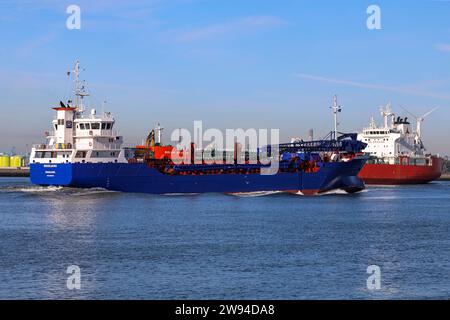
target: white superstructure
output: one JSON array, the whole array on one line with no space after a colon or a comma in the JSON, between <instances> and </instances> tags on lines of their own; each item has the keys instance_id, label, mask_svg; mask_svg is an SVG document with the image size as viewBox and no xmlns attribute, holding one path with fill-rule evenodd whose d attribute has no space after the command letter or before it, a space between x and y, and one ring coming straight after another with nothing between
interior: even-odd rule
<instances>
[{"instance_id":1,"label":"white superstructure","mask_svg":"<svg viewBox=\"0 0 450 320\"><path fill-rule=\"evenodd\" d=\"M369 126L363 129L362 133L357 136L359 140L369 145L363 151L371 156L381 159L386 163L394 164L398 163L398 157L407 157L419 159L426 157L421 135L421 123L426 116L432 113L435 109L420 118L417 118L417 123L414 131L407 117L403 118L397 116L393 113L389 103L385 108L381 108L381 114L383 117L383 122L382 126L378 126L372 116Z\"/></svg>"},{"instance_id":2,"label":"white superstructure","mask_svg":"<svg viewBox=\"0 0 450 320\"><path fill-rule=\"evenodd\" d=\"M60 101L60 106L53 108L56 112L56 117L52 122L52 133L46 133L46 144L33 145L30 157L30 163L90 163L127 162L125 155L125 150L121 148L123 142L123 138L114 128L115 121L111 113L107 112L97 115L96 109L92 109L86 115L84 103L84 98L89 95L86 90L84 82L80 81L79 77L80 73L80 65L77 61L74 71L67 74L73 73L75 77L75 103L70 99L66 104Z\"/></svg>"}]
</instances>

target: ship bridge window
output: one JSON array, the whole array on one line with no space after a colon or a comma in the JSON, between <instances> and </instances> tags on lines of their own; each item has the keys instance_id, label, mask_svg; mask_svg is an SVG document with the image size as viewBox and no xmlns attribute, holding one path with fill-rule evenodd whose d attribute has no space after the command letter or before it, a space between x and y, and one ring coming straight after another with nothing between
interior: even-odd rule
<instances>
[{"instance_id":1,"label":"ship bridge window","mask_svg":"<svg viewBox=\"0 0 450 320\"><path fill-rule=\"evenodd\" d=\"M90 130L90 123L85 123L85 128L86 130Z\"/></svg>"},{"instance_id":2,"label":"ship bridge window","mask_svg":"<svg viewBox=\"0 0 450 320\"><path fill-rule=\"evenodd\" d=\"M57 130L58 125L56 124L54 124L55 131L56 130Z\"/></svg>"},{"instance_id":3,"label":"ship bridge window","mask_svg":"<svg viewBox=\"0 0 450 320\"><path fill-rule=\"evenodd\" d=\"M111 123L107 123L107 125L106 129L109 130L112 128L112 124Z\"/></svg>"},{"instance_id":4,"label":"ship bridge window","mask_svg":"<svg viewBox=\"0 0 450 320\"><path fill-rule=\"evenodd\" d=\"M82 131L83 129L84 131L85 127L84 123L80 123L79 126Z\"/></svg>"},{"instance_id":5,"label":"ship bridge window","mask_svg":"<svg viewBox=\"0 0 450 320\"><path fill-rule=\"evenodd\" d=\"M101 129L104 130L106 129L106 123L102 123L101 125Z\"/></svg>"},{"instance_id":6,"label":"ship bridge window","mask_svg":"<svg viewBox=\"0 0 450 320\"><path fill-rule=\"evenodd\" d=\"M58 125L64 125L64 119L58 119L57 123L58 121Z\"/></svg>"},{"instance_id":7,"label":"ship bridge window","mask_svg":"<svg viewBox=\"0 0 450 320\"><path fill-rule=\"evenodd\" d=\"M113 158L117 156L116 152L106 151L95 151L92 153L92 157L95 158Z\"/></svg>"},{"instance_id":8,"label":"ship bridge window","mask_svg":"<svg viewBox=\"0 0 450 320\"><path fill-rule=\"evenodd\" d=\"M76 156L74 157L79 158L86 158L86 156L87 152L85 151L77 151Z\"/></svg>"},{"instance_id":9,"label":"ship bridge window","mask_svg":"<svg viewBox=\"0 0 450 320\"><path fill-rule=\"evenodd\" d=\"M100 123L92 123L91 125L91 129L96 130L100 129Z\"/></svg>"}]
</instances>

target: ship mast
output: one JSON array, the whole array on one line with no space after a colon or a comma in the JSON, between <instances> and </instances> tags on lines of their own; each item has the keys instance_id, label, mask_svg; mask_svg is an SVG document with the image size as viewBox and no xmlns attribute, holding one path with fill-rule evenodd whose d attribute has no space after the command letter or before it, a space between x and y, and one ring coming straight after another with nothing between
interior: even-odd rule
<instances>
[{"instance_id":1,"label":"ship mast","mask_svg":"<svg viewBox=\"0 0 450 320\"><path fill-rule=\"evenodd\" d=\"M80 79L80 63L78 60L73 71L75 75L75 88L76 104L76 108L77 106L79 112L83 112L84 110L83 99L85 96L89 96L89 94L85 91L85 87L83 83Z\"/></svg>"},{"instance_id":2,"label":"ship mast","mask_svg":"<svg viewBox=\"0 0 450 320\"><path fill-rule=\"evenodd\" d=\"M376 125L373 114L370 119L370 123L369 125L370 129L375 129L376 127Z\"/></svg>"},{"instance_id":3,"label":"ship mast","mask_svg":"<svg viewBox=\"0 0 450 320\"><path fill-rule=\"evenodd\" d=\"M333 106L330 108L333 110L334 118L334 138L337 139L338 133L338 115L337 117L338 112L341 112L342 110L341 106L338 106L337 99L337 95L335 95L333 99Z\"/></svg>"},{"instance_id":4,"label":"ship mast","mask_svg":"<svg viewBox=\"0 0 450 320\"><path fill-rule=\"evenodd\" d=\"M384 128L386 128L386 129L390 127L388 123L388 119L390 116L394 116L394 114L391 110L391 102L390 102L386 105L385 110L382 106L381 109L381 113L383 117L384 124Z\"/></svg>"},{"instance_id":5,"label":"ship mast","mask_svg":"<svg viewBox=\"0 0 450 320\"><path fill-rule=\"evenodd\" d=\"M162 136L162 131L165 129L161 127L159 121L156 127L155 130L155 131L157 135L157 143L160 144L161 144Z\"/></svg>"}]
</instances>

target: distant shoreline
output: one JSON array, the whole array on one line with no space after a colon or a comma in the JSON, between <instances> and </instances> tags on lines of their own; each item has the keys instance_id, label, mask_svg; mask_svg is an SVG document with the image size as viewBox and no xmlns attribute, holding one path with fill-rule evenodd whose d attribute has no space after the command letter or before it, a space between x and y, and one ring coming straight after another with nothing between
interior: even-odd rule
<instances>
[{"instance_id":1,"label":"distant shoreline","mask_svg":"<svg viewBox=\"0 0 450 320\"><path fill-rule=\"evenodd\" d=\"M0 177L28 177L29 175L29 168L25 167L23 168L0 168Z\"/></svg>"}]
</instances>

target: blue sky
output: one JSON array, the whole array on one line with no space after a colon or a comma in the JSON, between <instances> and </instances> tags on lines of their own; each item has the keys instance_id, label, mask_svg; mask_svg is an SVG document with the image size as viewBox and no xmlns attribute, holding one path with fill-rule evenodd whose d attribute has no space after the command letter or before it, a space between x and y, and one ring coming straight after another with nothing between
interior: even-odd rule
<instances>
[{"instance_id":1,"label":"blue sky","mask_svg":"<svg viewBox=\"0 0 450 320\"><path fill-rule=\"evenodd\" d=\"M450 1L417 0L354 1L190 0L118 0L24 1L1 0L0 5L0 152L7 152L14 146L22 153L30 143L40 142L44 131L48 129L54 112L49 108L67 97L68 83L65 73L78 58L86 69L84 76L88 81L92 95L90 105L99 109L102 101L107 100L107 108L115 114L118 127L129 144L138 143L159 120L166 129L166 142L170 131L177 127L192 128L194 120L203 120L204 127L229 128L279 128L283 141L292 136L306 136L309 128L314 128L318 136L323 135L333 127L330 109L333 94L338 94L340 103L345 108L341 118L341 130L346 131L359 130L367 124L371 115L379 116L379 106L391 101L395 110L400 112L399 104L419 115L438 105L440 109L426 119L423 129L425 142L430 152L450 155ZM81 30L67 30L66 25L66 9L71 3L81 7ZM368 30L366 9L371 3L381 7L382 30Z\"/></svg>"}]
</instances>

